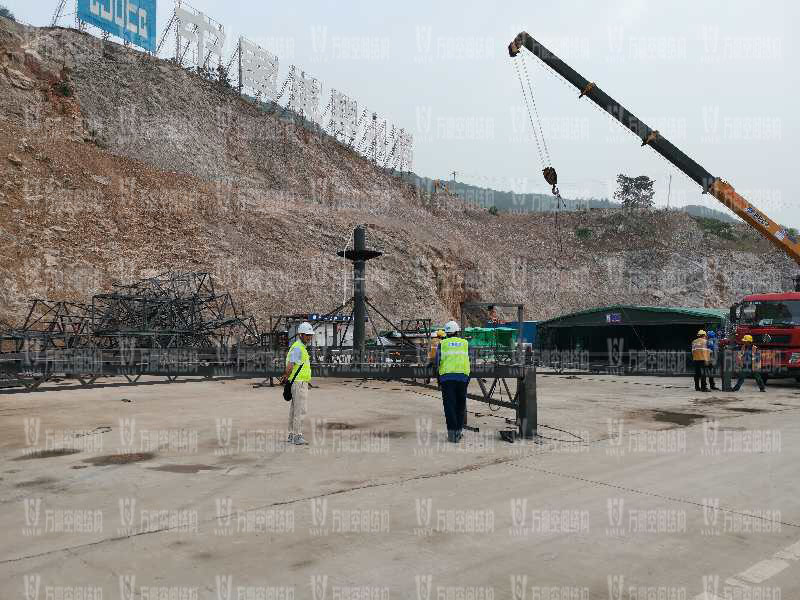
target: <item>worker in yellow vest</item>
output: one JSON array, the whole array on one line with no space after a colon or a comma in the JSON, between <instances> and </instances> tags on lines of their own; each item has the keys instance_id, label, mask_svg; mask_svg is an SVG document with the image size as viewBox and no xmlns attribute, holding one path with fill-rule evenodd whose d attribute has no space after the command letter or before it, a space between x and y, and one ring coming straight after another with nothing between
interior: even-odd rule
<instances>
[{"instance_id":1,"label":"worker in yellow vest","mask_svg":"<svg viewBox=\"0 0 800 600\"><path fill-rule=\"evenodd\" d=\"M710 363L711 353L708 347L708 343L706 331L701 330L697 332L697 336L692 343L692 358L694 370L694 383L696 391L708 392L706 377L706 366Z\"/></svg>"},{"instance_id":2,"label":"worker in yellow vest","mask_svg":"<svg viewBox=\"0 0 800 600\"><path fill-rule=\"evenodd\" d=\"M431 340L431 344L428 357L428 367L436 364L438 352L439 345L441 341L445 336L445 332L439 328L433 335ZM426 384L430 383L430 377L425 379Z\"/></svg>"},{"instance_id":3,"label":"worker in yellow vest","mask_svg":"<svg viewBox=\"0 0 800 600\"><path fill-rule=\"evenodd\" d=\"M431 363L436 359L437 353L438 348L441 341L445 336L445 332L441 329L436 331L431 340L431 346L429 354L429 359Z\"/></svg>"},{"instance_id":4,"label":"worker in yellow vest","mask_svg":"<svg viewBox=\"0 0 800 600\"><path fill-rule=\"evenodd\" d=\"M438 366L438 372L449 442L458 443L462 438L465 418L467 391L470 375L469 344L467 340L459 337L460 327L456 321L450 321L444 326L445 337L439 344L436 362Z\"/></svg>"},{"instance_id":5,"label":"worker in yellow vest","mask_svg":"<svg viewBox=\"0 0 800 600\"><path fill-rule=\"evenodd\" d=\"M288 433L287 443L297 445L306 445L302 430L304 417L306 416L309 384L312 376L310 357L307 347L312 342L314 331L312 325L305 321L297 329L298 339L290 346L286 359L286 369L281 379L281 383L291 382L292 398L290 402Z\"/></svg>"},{"instance_id":6,"label":"worker in yellow vest","mask_svg":"<svg viewBox=\"0 0 800 600\"><path fill-rule=\"evenodd\" d=\"M735 392L739 391L747 376L752 376L759 388L760 392L766 392L765 385L761 372L761 354L759 348L753 344L753 336L748 334L742 337L740 348L736 356L736 362L739 373L737 382L731 390Z\"/></svg>"}]
</instances>

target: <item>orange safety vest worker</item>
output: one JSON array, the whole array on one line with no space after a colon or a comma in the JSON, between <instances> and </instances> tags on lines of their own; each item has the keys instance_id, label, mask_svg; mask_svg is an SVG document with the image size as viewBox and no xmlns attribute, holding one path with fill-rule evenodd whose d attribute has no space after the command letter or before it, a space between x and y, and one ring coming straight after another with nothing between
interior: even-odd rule
<instances>
[{"instance_id":1,"label":"orange safety vest worker","mask_svg":"<svg viewBox=\"0 0 800 600\"><path fill-rule=\"evenodd\" d=\"M708 362L711 358L711 352L707 345L707 339L704 337L698 337L692 341L692 359L696 361L703 361Z\"/></svg>"}]
</instances>

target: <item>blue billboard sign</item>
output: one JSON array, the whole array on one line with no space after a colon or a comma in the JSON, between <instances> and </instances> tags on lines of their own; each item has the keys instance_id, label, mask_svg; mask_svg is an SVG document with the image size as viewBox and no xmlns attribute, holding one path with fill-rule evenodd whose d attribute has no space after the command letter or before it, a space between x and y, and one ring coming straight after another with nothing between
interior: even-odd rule
<instances>
[{"instance_id":1,"label":"blue billboard sign","mask_svg":"<svg viewBox=\"0 0 800 600\"><path fill-rule=\"evenodd\" d=\"M156 0L78 0L78 15L79 19L151 52L155 52L157 43L156 8Z\"/></svg>"}]
</instances>

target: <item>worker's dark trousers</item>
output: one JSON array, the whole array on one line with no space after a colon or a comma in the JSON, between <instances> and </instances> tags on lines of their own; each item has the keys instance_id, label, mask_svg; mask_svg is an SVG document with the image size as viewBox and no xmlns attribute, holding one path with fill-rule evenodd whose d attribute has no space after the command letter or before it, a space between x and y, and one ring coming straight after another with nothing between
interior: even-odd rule
<instances>
[{"instance_id":1,"label":"worker's dark trousers","mask_svg":"<svg viewBox=\"0 0 800 600\"><path fill-rule=\"evenodd\" d=\"M463 430L468 382L454 381L442 381L440 385L441 389L446 425L449 432L460 432Z\"/></svg>"},{"instance_id":2,"label":"worker's dark trousers","mask_svg":"<svg viewBox=\"0 0 800 600\"><path fill-rule=\"evenodd\" d=\"M697 360L693 361L694 365L694 384L696 390L706 390L707 388L706 377L705 373L706 367L705 361Z\"/></svg>"},{"instance_id":3,"label":"worker's dark trousers","mask_svg":"<svg viewBox=\"0 0 800 600\"><path fill-rule=\"evenodd\" d=\"M765 391L765 385L761 373L758 371L740 371L738 379L735 385L732 389L735 392L740 390L745 380L748 376L752 376L761 391Z\"/></svg>"},{"instance_id":4,"label":"worker's dark trousers","mask_svg":"<svg viewBox=\"0 0 800 600\"><path fill-rule=\"evenodd\" d=\"M715 384L714 377L715 366L712 364L707 364L705 368L709 383L710 389L717 389Z\"/></svg>"}]
</instances>

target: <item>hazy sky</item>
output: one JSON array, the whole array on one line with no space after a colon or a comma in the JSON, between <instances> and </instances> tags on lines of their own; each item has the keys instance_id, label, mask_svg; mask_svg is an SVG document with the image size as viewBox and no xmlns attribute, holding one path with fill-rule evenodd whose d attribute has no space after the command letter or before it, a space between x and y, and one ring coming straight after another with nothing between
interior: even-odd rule
<instances>
[{"instance_id":1,"label":"hazy sky","mask_svg":"<svg viewBox=\"0 0 800 600\"><path fill-rule=\"evenodd\" d=\"M526 30L714 174L725 179L774 219L791 226L800 226L798 170L798 80L794 40L788 29L800 19L800 5L790 0L670 0L559 0L490 2L461 0L387 2L307 0L293 3L195 0L190 4L223 24L229 35L229 54L241 34L279 55L282 82L293 62L322 81L324 106L331 88L343 90L365 106L415 134L415 172L445 179L455 170L459 181L519 192L547 191L521 97L519 81L505 48L519 30ZM646 174L657 180L657 205L666 205L669 174L673 174L670 205L697 204L720 207L713 198L700 196L699 188L649 149L641 149L635 138L584 100L578 102L576 91L557 79L526 51L526 59L553 166L558 169L564 196L610 196L617 173ZM24 23L47 25L57 0L2 0ZM159 0L159 30L167 23L174 2Z\"/></svg>"}]
</instances>

